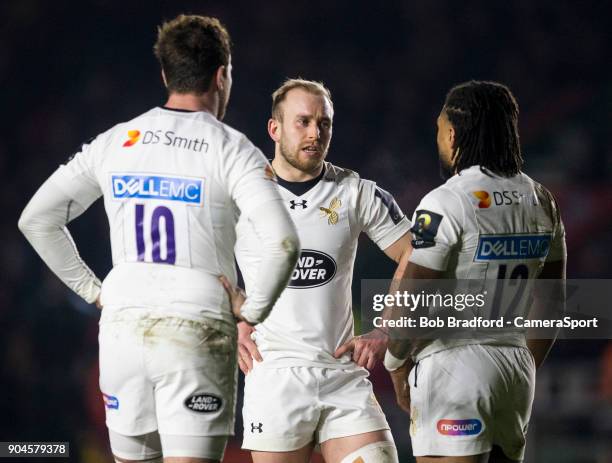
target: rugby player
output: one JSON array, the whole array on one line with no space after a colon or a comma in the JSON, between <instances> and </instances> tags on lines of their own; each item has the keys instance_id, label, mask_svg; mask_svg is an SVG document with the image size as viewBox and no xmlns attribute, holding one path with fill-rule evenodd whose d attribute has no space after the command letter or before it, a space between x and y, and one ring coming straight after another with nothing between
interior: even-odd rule
<instances>
[{"instance_id":1,"label":"rugby player","mask_svg":"<svg viewBox=\"0 0 612 463\"><path fill-rule=\"evenodd\" d=\"M558 207L550 192L521 171L523 163L519 141L517 101L507 87L495 82L470 81L452 88L437 119L437 142L441 166L447 181L423 197L414 215L413 248L404 276L413 285L420 279L564 279L566 259L565 234ZM410 409L412 447L418 463L435 463L517 462L523 459L528 425L533 399L536 368L542 364L554 340L526 340L525 333L511 330L492 336L490 332L473 333L470 339L433 339L428 342L416 343L408 339L390 341L384 364L391 372L398 400L404 409ZM482 252L484 244L492 245L498 252L489 255ZM520 242L529 246L511 246Z\"/></svg>"},{"instance_id":2,"label":"rugby player","mask_svg":"<svg viewBox=\"0 0 612 463\"><path fill-rule=\"evenodd\" d=\"M48 266L80 297L103 308L100 323L100 386L106 408L106 421L115 460L122 463L142 461L194 463L221 462L229 434L233 435L237 373L236 358L236 326L234 316L253 324L263 321L289 279L299 253L299 242L294 226L282 203L272 170L262 153L242 134L222 123L232 86L230 35L216 18L181 15L159 27L155 51L169 95L166 104L117 125L86 143L40 187L21 215L19 227ZM80 257L65 225L80 215L101 195L109 219L113 267L102 283ZM240 311L233 312L223 284L237 282L234 259L235 229L238 213L250 222L261 240L261 269Z\"/></svg>"},{"instance_id":3,"label":"rugby player","mask_svg":"<svg viewBox=\"0 0 612 463\"><path fill-rule=\"evenodd\" d=\"M303 249L289 284L266 321L253 329L245 324L239 324L239 363L246 376L243 416L244 424L244 448L251 449L254 463L308 463L315 444L319 446L326 463L389 463L398 461L397 452L385 417L374 395L366 367L370 368L383 356L387 343L386 334L378 331L354 338L351 304L351 283L359 236L364 231L392 260L405 262L410 251L410 223L389 193L354 172L325 161L331 141L334 111L330 93L321 83L299 79L289 79L272 94L272 115L268 122L268 133L276 145L272 165L277 176L284 203L296 225ZM255 250L259 241L246 217L239 220L236 254L247 288L255 284L260 266Z\"/></svg>"}]
</instances>

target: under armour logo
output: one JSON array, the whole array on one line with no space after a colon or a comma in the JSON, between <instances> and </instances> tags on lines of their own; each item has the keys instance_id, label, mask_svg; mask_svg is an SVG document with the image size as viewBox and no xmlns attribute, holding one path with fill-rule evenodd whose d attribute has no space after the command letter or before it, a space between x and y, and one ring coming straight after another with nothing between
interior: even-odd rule
<instances>
[{"instance_id":1,"label":"under armour logo","mask_svg":"<svg viewBox=\"0 0 612 463\"><path fill-rule=\"evenodd\" d=\"M307 200L303 200L299 203L293 200L290 200L290 209L295 209L296 206L301 206L303 210L304 209L307 208Z\"/></svg>"},{"instance_id":2,"label":"under armour logo","mask_svg":"<svg viewBox=\"0 0 612 463\"><path fill-rule=\"evenodd\" d=\"M255 423L251 422L250 424L251 428L251 433L254 433L256 429L257 430L261 433L263 432L262 427L263 427L263 423L258 423L258 426L255 426Z\"/></svg>"}]
</instances>

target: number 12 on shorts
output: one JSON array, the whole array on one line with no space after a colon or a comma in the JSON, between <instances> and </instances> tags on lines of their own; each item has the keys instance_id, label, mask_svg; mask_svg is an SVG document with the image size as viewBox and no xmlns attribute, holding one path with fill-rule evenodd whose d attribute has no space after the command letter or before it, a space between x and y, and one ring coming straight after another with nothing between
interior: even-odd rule
<instances>
[{"instance_id":1,"label":"number 12 on shorts","mask_svg":"<svg viewBox=\"0 0 612 463\"><path fill-rule=\"evenodd\" d=\"M150 253L152 262L157 263L175 264L176 260L175 225L174 217L171 209L165 206L161 205L154 207L150 216L150 223L145 224L146 217L144 204L135 204L135 225L137 256L137 260L141 262L145 262L148 253L147 244L150 244ZM147 229L150 236L145 235Z\"/></svg>"}]
</instances>

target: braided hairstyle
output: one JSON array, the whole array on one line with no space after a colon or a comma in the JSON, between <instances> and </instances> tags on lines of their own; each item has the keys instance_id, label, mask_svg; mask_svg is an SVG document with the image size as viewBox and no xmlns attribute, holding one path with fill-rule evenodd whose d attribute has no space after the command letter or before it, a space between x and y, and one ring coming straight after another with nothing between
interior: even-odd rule
<instances>
[{"instance_id":1,"label":"braided hairstyle","mask_svg":"<svg viewBox=\"0 0 612 463\"><path fill-rule=\"evenodd\" d=\"M495 82L483 81L470 81L453 87L447 95L443 109L455 131L455 139L452 156L453 170L457 172L474 165L480 165L483 172L487 175L487 170L500 176L509 177L519 173L523 164L518 133L518 105L510 90L504 85Z\"/></svg>"}]
</instances>

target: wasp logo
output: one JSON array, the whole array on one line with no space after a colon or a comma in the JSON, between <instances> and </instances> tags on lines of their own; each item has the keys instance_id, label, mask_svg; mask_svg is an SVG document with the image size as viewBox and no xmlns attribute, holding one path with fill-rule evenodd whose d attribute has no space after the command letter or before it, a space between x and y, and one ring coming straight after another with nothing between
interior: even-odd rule
<instances>
[{"instance_id":1,"label":"wasp logo","mask_svg":"<svg viewBox=\"0 0 612 463\"><path fill-rule=\"evenodd\" d=\"M141 134L139 130L129 130L128 133L128 140L124 142L123 147L130 147L137 143L140 138L140 134Z\"/></svg>"},{"instance_id":2,"label":"wasp logo","mask_svg":"<svg viewBox=\"0 0 612 463\"><path fill-rule=\"evenodd\" d=\"M491 204L491 199L490 194L486 191L476 191L471 194L473 194L475 198L479 200L478 207L481 208L489 208Z\"/></svg>"},{"instance_id":3,"label":"wasp logo","mask_svg":"<svg viewBox=\"0 0 612 463\"><path fill-rule=\"evenodd\" d=\"M330 203L329 208L321 207L319 208L321 212L321 217L328 217L328 225L333 225L338 224L339 216L336 210L340 208L342 203L338 198L334 198Z\"/></svg>"}]
</instances>

